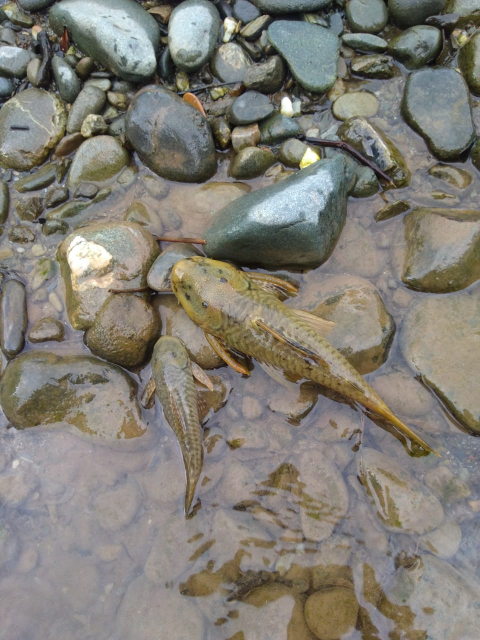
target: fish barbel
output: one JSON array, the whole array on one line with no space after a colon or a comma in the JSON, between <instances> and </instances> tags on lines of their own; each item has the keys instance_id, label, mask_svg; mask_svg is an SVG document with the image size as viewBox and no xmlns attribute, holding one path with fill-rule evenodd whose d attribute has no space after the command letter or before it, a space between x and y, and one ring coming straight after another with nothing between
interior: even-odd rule
<instances>
[{"instance_id":1,"label":"fish barbel","mask_svg":"<svg viewBox=\"0 0 480 640\"><path fill-rule=\"evenodd\" d=\"M283 374L287 380L311 380L345 396L352 401L359 403L370 412L387 420L406 437L415 442L428 452L435 452L391 411L357 371L325 338L334 324L307 312L287 307L272 291L281 288L292 291L292 285L267 274L244 273L230 264L202 257L185 258L174 265L172 272L172 288L177 298L189 316L205 333L210 343L224 360L239 372L250 373L236 361L229 349L251 357Z\"/></svg>"},{"instance_id":2,"label":"fish barbel","mask_svg":"<svg viewBox=\"0 0 480 640\"><path fill-rule=\"evenodd\" d=\"M185 514L189 514L198 481L201 474L203 463L203 456L202 431L198 411L198 403L191 361L183 344L177 337L163 336L156 343L152 357L152 373L155 384L155 391L162 405L165 417L175 434L180 445L186 473Z\"/></svg>"}]
</instances>

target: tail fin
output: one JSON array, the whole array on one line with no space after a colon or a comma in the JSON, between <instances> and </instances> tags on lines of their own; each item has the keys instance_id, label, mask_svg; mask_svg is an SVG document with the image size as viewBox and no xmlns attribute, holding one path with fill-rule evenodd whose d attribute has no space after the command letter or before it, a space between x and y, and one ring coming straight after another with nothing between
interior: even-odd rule
<instances>
[{"instance_id":1,"label":"tail fin","mask_svg":"<svg viewBox=\"0 0 480 640\"><path fill-rule=\"evenodd\" d=\"M409 427L405 424L387 408L384 409L377 408L376 412L386 419L406 437L415 442L427 451L441 458L440 454L433 449Z\"/></svg>"}]
</instances>

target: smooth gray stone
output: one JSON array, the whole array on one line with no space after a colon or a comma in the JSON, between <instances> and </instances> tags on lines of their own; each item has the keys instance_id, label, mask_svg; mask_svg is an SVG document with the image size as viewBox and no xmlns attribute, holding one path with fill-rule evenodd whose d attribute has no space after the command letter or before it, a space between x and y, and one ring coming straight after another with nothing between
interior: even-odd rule
<instances>
[{"instance_id":1,"label":"smooth gray stone","mask_svg":"<svg viewBox=\"0 0 480 640\"><path fill-rule=\"evenodd\" d=\"M393 64L393 60L390 56L379 54L370 54L353 58L350 67L352 74L353 74L363 77L375 79L387 79L393 77L395 74L395 69Z\"/></svg>"},{"instance_id":2,"label":"smooth gray stone","mask_svg":"<svg viewBox=\"0 0 480 640\"><path fill-rule=\"evenodd\" d=\"M479 96L480 94L480 34L477 32L460 50L458 58L458 63L465 79L469 86L470 90L474 95Z\"/></svg>"},{"instance_id":3,"label":"smooth gray stone","mask_svg":"<svg viewBox=\"0 0 480 640\"><path fill-rule=\"evenodd\" d=\"M445 6L447 0L388 0L388 8L391 18L399 27L406 28L412 26L423 24L426 18L432 15L440 14Z\"/></svg>"},{"instance_id":4,"label":"smooth gray stone","mask_svg":"<svg viewBox=\"0 0 480 640\"><path fill-rule=\"evenodd\" d=\"M238 180L246 180L255 178L264 174L264 172L276 162L276 155L271 151L263 148L255 147L247 147L242 149L233 159L231 163L229 172L232 177Z\"/></svg>"},{"instance_id":5,"label":"smooth gray stone","mask_svg":"<svg viewBox=\"0 0 480 640\"><path fill-rule=\"evenodd\" d=\"M387 23L388 19L388 12L384 0L350 0L346 7L346 15L348 23L352 31L357 32L363 32L375 34L381 31Z\"/></svg>"},{"instance_id":6,"label":"smooth gray stone","mask_svg":"<svg viewBox=\"0 0 480 640\"><path fill-rule=\"evenodd\" d=\"M63 341L65 336L65 329L63 324L55 318L51 317L44 317L39 320L33 325L28 334L28 341L34 343L40 343L48 341Z\"/></svg>"},{"instance_id":7,"label":"smooth gray stone","mask_svg":"<svg viewBox=\"0 0 480 640\"><path fill-rule=\"evenodd\" d=\"M394 38L389 42L388 49L389 54L404 65L409 70L417 69L425 65L433 60L440 54L443 43L442 31L432 26L419 25L410 28Z\"/></svg>"},{"instance_id":8,"label":"smooth gray stone","mask_svg":"<svg viewBox=\"0 0 480 640\"><path fill-rule=\"evenodd\" d=\"M12 77L20 79L24 78L26 76L27 66L32 59L36 57L32 52L15 46L2 46L0 49L0 75L11 78Z\"/></svg>"},{"instance_id":9,"label":"smooth gray stone","mask_svg":"<svg viewBox=\"0 0 480 640\"><path fill-rule=\"evenodd\" d=\"M247 0L235 0L233 7L233 14L236 19L241 21L243 24L247 24L252 21L259 17L261 13L257 7L253 4Z\"/></svg>"},{"instance_id":10,"label":"smooth gray stone","mask_svg":"<svg viewBox=\"0 0 480 640\"><path fill-rule=\"evenodd\" d=\"M331 4L332 0L252 0L253 4L259 8L263 13L272 14L312 12L327 6Z\"/></svg>"},{"instance_id":11,"label":"smooth gray stone","mask_svg":"<svg viewBox=\"0 0 480 640\"><path fill-rule=\"evenodd\" d=\"M58 35L62 35L66 26L71 39L80 49L117 75L126 80L137 82L147 80L156 72L156 53L159 43L160 33L158 23L145 9L133 0L63 0L51 8L49 15L50 26Z\"/></svg>"},{"instance_id":12,"label":"smooth gray stone","mask_svg":"<svg viewBox=\"0 0 480 640\"><path fill-rule=\"evenodd\" d=\"M14 90L14 86L13 82L10 78L0 77L0 97L10 97L11 95Z\"/></svg>"},{"instance_id":13,"label":"smooth gray stone","mask_svg":"<svg viewBox=\"0 0 480 640\"><path fill-rule=\"evenodd\" d=\"M207 255L212 258L268 268L294 267L299 268L320 266L331 253L345 222L347 197L346 162L342 155L338 154L334 159L319 161L287 178L275 184L245 195L231 203L214 215L210 228L205 233Z\"/></svg>"},{"instance_id":14,"label":"smooth gray stone","mask_svg":"<svg viewBox=\"0 0 480 640\"><path fill-rule=\"evenodd\" d=\"M272 113L274 108L269 98L261 93L253 91L248 91L236 99L234 103L228 107L226 115L230 123L234 125L245 125L260 121L267 117Z\"/></svg>"},{"instance_id":15,"label":"smooth gray stone","mask_svg":"<svg viewBox=\"0 0 480 640\"><path fill-rule=\"evenodd\" d=\"M383 53L387 48L388 43L384 39L372 34L366 33L353 33L349 34L344 34L342 37L343 44L357 51L367 53Z\"/></svg>"},{"instance_id":16,"label":"smooth gray stone","mask_svg":"<svg viewBox=\"0 0 480 640\"><path fill-rule=\"evenodd\" d=\"M339 55L339 40L337 36L322 27L304 22L284 21L275 21L269 28L267 33L270 42L287 63L293 76L302 87L309 91L320 93L328 91L334 84L337 77L337 67Z\"/></svg>"},{"instance_id":17,"label":"smooth gray stone","mask_svg":"<svg viewBox=\"0 0 480 640\"><path fill-rule=\"evenodd\" d=\"M480 23L480 0L447 0L444 13L447 14L456 14L459 18L456 26L463 27L473 23L477 27Z\"/></svg>"},{"instance_id":18,"label":"smooth gray stone","mask_svg":"<svg viewBox=\"0 0 480 640\"><path fill-rule=\"evenodd\" d=\"M9 280L4 284L0 300L0 346L7 357L12 358L16 356L23 348L25 341L25 333L27 326L27 318L26 295L25 287L23 283L17 280Z\"/></svg>"},{"instance_id":19,"label":"smooth gray stone","mask_svg":"<svg viewBox=\"0 0 480 640\"><path fill-rule=\"evenodd\" d=\"M6 27L0 29L0 42L3 46L4 45L16 46L16 42L15 33L12 29Z\"/></svg>"},{"instance_id":20,"label":"smooth gray stone","mask_svg":"<svg viewBox=\"0 0 480 640\"><path fill-rule=\"evenodd\" d=\"M168 247L156 258L147 275L147 283L149 287L155 291L171 291L171 273L174 265L179 261L185 258L202 255L195 247L189 244L181 243L173 243Z\"/></svg>"},{"instance_id":21,"label":"smooth gray stone","mask_svg":"<svg viewBox=\"0 0 480 640\"><path fill-rule=\"evenodd\" d=\"M91 114L98 114L104 107L106 100L106 93L97 87L93 86L87 86L79 93L69 112L67 123L67 131L69 134L79 132L86 117Z\"/></svg>"},{"instance_id":22,"label":"smooth gray stone","mask_svg":"<svg viewBox=\"0 0 480 640\"><path fill-rule=\"evenodd\" d=\"M126 121L126 134L130 143L144 163L153 171L164 178L184 182L203 182L212 177L216 171L217 165L214 142L209 123L202 114L173 93L159 86L152 85L144 88L134 96L127 112Z\"/></svg>"},{"instance_id":23,"label":"smooth gray stone","mask_svg":"<svg viewBox=\"0 0 480 640\"><path fill-rule=\"evenodd\" d=\"M65 102L70 103L74 102L81 90L81 82L73 69L65 60L57 56L52 59L52 68L55 81L60 95Z\"/></svg>"},{"instance_id":24,"label":"smooth gray stone","mask_svg":"<svg viewBox=\"0 0 480 640\"><path fill-rule=\"evenodd\" d=\"M210 61L210 66L213 74L223 82L242 82L249 68L253 64L250 56L237 44L233 42L229 42L216 49Z\"/></svg>"},{"instance_id":25,"label":"smooth gray stone","mask_svg":"<svg viewBox=\"0 0 480 640\"><path fill-rule=\"evenodd\" d=\"M296 120L283 115L279 112L275 112L267 119L260 123L261 143L272 146L282 143L288 138L292 138L300 134L302 130L300 126Z\"/></svg>"},{"instance_id":26,"label":"smooth gray stone","mask_svg":"<svg viewBox=\"0 0 480 640\"><path fill-rule=\"evenodd\" d=\"M243 81L247 89L256 90L269 95L275 93L280 90L283 85L285 76L285 66L281 57L277 55L269 58L267 62L255 64L249 67L244 77Z\"/></svg>"},{"instance_id":27,"label":"smooth gray stone","mask_svg":"<svg viewBox=\"0 0 480 640\"><path fill-rule=\"evenodd\" d=\"M466 83L462 76L454 69L442 67L433 67L419 70L412 73L406 82L402 104L402 114L409 125L423 137L434 154L441 159L456 159L471 145L475 137L475 129L472 118L470 97Z\"/></svg>"},{"instance_id":28,"label":"smooth gray stone","mask_svg":"<svg viewBox=\"0 0 480 640\"><path fill-rule=\"evenodd\" d=\"M35 172L16 180L14 187L17 192L21 193L39 190L49 186L55 181L57 175L58 167L57 163L49 163L44 165Z\"/></svg>"},{"instance_id":29,"label":"smooth gray stone","mask_svg":"<svg viewBox=\"0 0 480 640\"><path fill-rule=\"evenodd\" d=\"M18 0L18 4L25 10L31 12L35 12L40 11L48 7L53 4L56 0Z\"/></svg>"},{"instance_id":30,"label":"smooth gray stone","mask_svg":"<svg viewBox=\"0 0 480 640\"><path fill-rule=\"evenodd\" d=\"M174 9L170 17L168 25L168 44L171 57L178 69L188 72L194 72L205 64L213 52L218 36L220 25L220 17L215 6L206 0L185 0Z\"/></svg>"}]
</instances>

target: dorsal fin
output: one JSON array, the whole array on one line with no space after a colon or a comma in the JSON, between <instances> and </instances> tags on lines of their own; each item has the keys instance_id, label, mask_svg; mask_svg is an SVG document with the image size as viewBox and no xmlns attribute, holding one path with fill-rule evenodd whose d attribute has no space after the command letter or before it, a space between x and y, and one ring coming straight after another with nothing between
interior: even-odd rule
<instances>
[{"instance_id":1,"label":"dorsal fin","mask_svg":"<svg viewBox=\"0 0 480 640\"><path fill-rule=\"evenodd\" d=\"M294 314L298 316L301 320L307 324L323 338L327 338L331 331L335 325L335 323L331 321L321 318L307 311L302 310L293 308L289 308Z\"/></svg>"}]
</instances>

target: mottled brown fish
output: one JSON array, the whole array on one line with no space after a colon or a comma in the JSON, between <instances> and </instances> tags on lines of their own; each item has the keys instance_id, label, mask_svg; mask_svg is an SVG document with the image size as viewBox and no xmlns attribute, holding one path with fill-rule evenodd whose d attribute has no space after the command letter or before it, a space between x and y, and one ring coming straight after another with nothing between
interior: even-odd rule
<instances>
[{"instance_id":1,"label":"mottled brown fish","mask_svg":"<svg viewBox=\"0 0 480 640\"><path fill-rule=\"evenodd\" d=\"M197 392L195 387L194 376L211 388L211 383L208 377L197 365L191 361L183 344L177 337L163 336L156 343L152 357L152 372L156 393L162 405L165 417L176 436L181 448L186 474L185 514L189 514L198 481L202 471L203 459L202 429L199 418Z\"/></svg>"},{"instance_id":2,"label":"mottled brown fish","mask_svg":"<svg viewBox=\"0 0 480 640\"><path fill-rule=\"evenodd\" d=\"M277 378L279 373L291 381L311 380L345 396L349 399L360 404L372 413L387 420L405 436L429 452L434 452L429 446L394 414L354 368L325 338L334 324L303 311L285 306L272 291L284 288L285 292L292 291L292 285L274 277L263 274L245 273L226 263L202 257L193 257L176 262L172 272L172 287L176 296L191 319L203 329L211 345L224 360L238 371L248 375L249 371L236 360L232 350L254 358L262 364L275 368Z\"/></svg>"}]
</instances>

